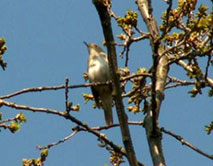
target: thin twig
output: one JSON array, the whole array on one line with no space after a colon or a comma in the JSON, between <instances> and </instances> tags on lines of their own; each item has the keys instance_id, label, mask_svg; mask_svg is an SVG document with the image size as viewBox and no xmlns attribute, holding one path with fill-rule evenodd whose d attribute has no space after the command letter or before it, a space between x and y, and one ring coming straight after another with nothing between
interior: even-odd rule
<instances>
[{"instance_id":1,"label":"thin twig","mask_svg":"<svg viewBox=\"0 0 213 166\"><path fill-rule=\"evenodd\" d=\"M35 87L27 88L20 90L16 92L11 93L6 95L0 96L0 99L6 99L10 98L23 94L31 92L38 92L54 90L61 90L66 88L66 85L62 84L63 85L55 86L47 86ZM92 83L82 84L70 85L69 84L68 89L83 88L94 86L100 86L107 85L111 84L111 82L108 82L104 83ZM143 73L139 74L133 74L125 77L120 80L123 81L129 80L136 77L145 76L151 77L151 74L147 73Z\"/></svg>"},{"instance_id":2,"label":"thin twig","mask_svg":"<svg viewBox=\"0 0 213 166\"><path fill-rule=\"evenodd\" d=\"M38 148L40 150L46 149L50 149L52 147L65 142L66 141L70 139L78 133L78 130L73 131L70 135L69 135L60 140L56 142L54 142L45 146L42 147L39 145L35 147Z\"/></svg>"},{"instance_id":3,"label":"thin twig","mask_svg":"<svg viewBox=\"0 0 213 166\"><path fill-rule=\"evenodd\" d=\"M62 139L56 142L54 142L45 146L42 147L38 145L39 146L35 146L40 150L42 150L47 148L50 149L52 147L65 142L72 138L74 136L79 132L82 131L86 131L86 130L82 128L80 130L78 126L73 128L74 131L70 134ZM119 124L113 124L109 126L101 126L95 127L91 127L91 129L99 131L104 130L106 130L110 128L118 127L121 125ZM143 121L129 121L128 124L131 125L139 126L143 125Z\"/></svg>"},{"instance_id":4,"label":"thin twig","mask_svg":"<svg viewBox=\"0 0 213 166\"><path fill-rule=\"evenodd\" d=\"M10 125L4 124L6 123L1 123L0 126L0 128L9 129L10 129Z\"/></svg>"},{"instance_id":5,"label":"thin twig","mask_svg":"<svg viewBox=\"0 0 213 166\"><path fill-rule=\"evenodd\" d=\"M169 81L168 81L166 86L165 89L174 88L175 87L182 86L195 85L196 81L191 81L181 80L174 77L168 76ZM177 84L171 84L170 86L170 83L174 83L174 82Z\"/></svg>"},{"instance_id":6,"label":"thin twig","mask_svg":"<svg viewBox=\"0 0 213 166\"><path fill-rule=\"evenodd\" d=\"M65 117L66 114L63 112L57 110L44 108L33 107L25 105L21 105L11 102L10 102L0 99L0 106L5 106L16 109L26 110L34 112L41 112L51 114L58 115L64 117Z\"/></svg>"},{"instance_id":7,"label":"thin twig","mask_svg":"<svg viewBox=\"0 0 213 166\"><path fill-rule=\"evenodd\" d=\"M17 120L17 117L13 117L15 118L10 118L0 121L0 125L5 123Z\"/></svg>"},{"instance_id":8,"label":"thin twig","mask_svg":"<svg viewBox=\"0 0 213 166\"><path fill-rule=\"evenodd\" d=\"M169 89L181 86L184 86L195 85L195 82L187 82L185 83L181 84L183 83L179 83L168 85L166 85L165 89Z\"/></svg>"},{"instance_id":9,"label":"thin twig","mask_svg":"<svg viewBox=\"0 0 213 166\"><path fill-rule=\"evenodd\" d=\"M70 110L69 106L68 105L68 99L69 87L68 89L69 80L70 79L66 78L65 83L65 107L67 112L71 111Z\"/></svg>"},{"instance_id":10,"label":"thin twig","mask_svg":"<svg viewBox=\"0 0 213 166\"><path fill-rule=\"evenodd\" d=\"M204 79L207 80L208 74L208 70L210 65L211 59L212 56L210 55L208 55L208 58L205 72Z\"/></svg>"},{"instance_id":11,"label":"thin twig","mask_svg":"<svg viewBox=\"0 0 213 166\"><path fill-rule=\"evenodd\" d=\"M181 66L187 71L193 72L192 68L185 62L183 60L179 60L178 59L177 64ZM213 79L208 77L207 76L206 81L210 87L213 87Z\"/></svg>"},{"instance_id":12,"label":"thin twig","mask_svg":"<svg viewBox=\"0 0 213 166\"><path fill-rule=\"evenodd\" d=\"M170 12L172 9L172 4L173 4L172 0L168 0L167 3L169 5L167 9L166 18L166 23L165 27L167 27L163 32L163 34L156 40L160 41L169 33L173 26L174 25L169 25L169 22ZM176 21L178 18L177 16Z\"/></svg>"},{"instance_id":13,"label":"thin twig","mask_svg":"<svg viewBox=\"0 0 213 166\"><path fill-rule=\"evenodd\" d=\"M213 160L213 155L210 155L196 147L188 142L181 136L174 133L163 128L161 128L161 131L173 137L179 141L184 145L185 145L191 149L208 158L212 160Z\"/></svg>"},{"instance_id":14,"label":"thin twig","mask_svg":"<svg viewBox=\"0 0 213 166\"><path fill-rule=\"evenodd\" d=\"M111 124L113 125L105 126L92 127L93 130L101 131L102 130L106 130L110 128L118 127L121 125L119 124ZM128 124L131 125L141 126L145 123L142 121L129 121Z\"/></svg>"},{"instance_id":15,"label":"thin twig","mask_svg":"<svg viewBox=\"0 0 213 166\"><path fill-rule=\"evenodd\" d=\"M127 76L123 78L121 78L121 81L124 81L129 80L133 78L144 76L145 77L150 77L151 79L152 75L152 74L147 72L147 73L134 74Z\"/></svg>"},{"instance_id":16,"label":"thin twig","mask_svg":"<svg viewBox=\"0 0 213 166\"><path fill-rule=\"evenodd\" d=\"M35 87L23 89L19 91L9 94L2 96L0 96L0 99L6 99L20 95L25 93L32 92L38 92L52 90L58 90L65 89L65 85L63 83L62 85L56 86L49 86ZM110 82L105 82L107 83L89 83L85 84L69 85L68 88L71 89L80 88L84 88L94 86L101 86L111 84Z\"/></svg>"},{"instance_id":17,"label":"thin twig","mask_svg":"<svg viewBox=\"0 0 213 166\"><path fill-rule=\"evenodd\" d=\"M130 43L129 41L126 47L126 54L125 67L128 67L129 55L130 47L132 42L131 41L130 39Z\"/></svg>"},{"instance_id":18,"label":"thin twig","mask_svg":"<svg viewBox=\"0 0 213 166\"><path fill-rule=\"evenodd\" d=\"M36 92L40 91L38 92L49 90L55 90L64 89L65 87L65 85L61 85L57 86L46 86L38 87L26 88L16 92L2 96L0 96L0 99L6 99L20 95L25 93L32 92Z\"/></svg>"}]
</instances>

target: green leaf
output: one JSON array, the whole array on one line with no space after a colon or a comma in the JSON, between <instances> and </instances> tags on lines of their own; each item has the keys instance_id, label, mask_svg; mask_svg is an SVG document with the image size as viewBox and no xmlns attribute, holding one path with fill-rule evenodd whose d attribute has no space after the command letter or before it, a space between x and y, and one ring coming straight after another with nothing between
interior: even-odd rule
<instances>
[{"instance_id":1,"label":"green leaf","mask_svg":"<svg viewBox=\"0 0 213 166\"><path fill-rule=\"evenodd\" d=\"M27 120L23 113L20 113L16 115L16 117L22 124L22 122L26 122Z\"/></svg>"},{"instance_id":2,"label":"green leaf","mask_svg":"<svg viewBox=\"0 0 213 166\"><path fill-rule=\"evenodd\" d=\"M18 122L11 122L10 127L11 128L9 128L12 133L14 133L20 129L20 126Z\"/></svg>"},{"instance_id":3,"label":"green leaf","mask_svg":"<svg viewBox=\"0 0 213 166\"><path fill-rule=\"evenodd\" d=\"M48 148L44 149L41 151L41 158L46 158L48 155Z\"/></svg>"}]
</instances>

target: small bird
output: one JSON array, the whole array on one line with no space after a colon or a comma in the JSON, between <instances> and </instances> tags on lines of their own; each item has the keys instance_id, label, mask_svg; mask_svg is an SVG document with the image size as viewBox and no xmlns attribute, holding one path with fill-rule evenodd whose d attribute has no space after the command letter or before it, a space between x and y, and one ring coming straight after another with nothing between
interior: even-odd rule
<instances>
[{"instance_id":1,"label":"small bird","mask_svg":"<svg viewBox=\"0 0 213 166\"><path fill-rule=\"evenodd\" d=\"M92 43L88 43L84 42L88 49L89 54L88 65L88 76L90 83L104 83L108 81L111 81L110 71L108 62L107 55L103 50L101 47L96 44ZM97 107L99 108L101 107L104 111L105 119L107 127L108 126L113 124L112 104L112 86L110 85L106 85L102 86L95 86L91 87L91 90L93 94Z\"/></svg>"}]
</instances>

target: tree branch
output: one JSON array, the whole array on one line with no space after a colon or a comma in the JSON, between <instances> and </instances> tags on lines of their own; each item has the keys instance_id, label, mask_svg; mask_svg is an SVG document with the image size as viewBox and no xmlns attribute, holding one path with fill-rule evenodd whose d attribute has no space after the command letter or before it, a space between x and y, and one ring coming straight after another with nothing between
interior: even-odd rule
<instances>
[{"instance_id":1,"label":"tree branch","mask_svg":"<svg viewBox=\"0 0 213 166\"><path fill-rule=\"evenodd\" d=\"M169 77L169 81L168 81L166 86L165 89L174 88L174 87L183 86L194 85L197 83L195 81L191 81L181 80L174 77L170 77L169 75L168 79ZM174 82L177 84L171 84L170 86L170 83L174 83Z\"/></svg>"},{"instance_id":2,"label":"tree branch","mask_svg":"<svg viewBox=\"0 0 213 166\"><path fill-rule=\"evenodd\" d=\"M44 86L38 87L26 88L16 92L2 96L0 96L0 99L6 99L20 95L25 93L34 92L38 92L52 90L58 90L65 89L66 87L66 85L62 84L63 85L55 86ZM107 83L92 83L82 84L70 85L66 88L70 89L81 88L85 88L93 86L101 86L109 84L112 84L109 82L105 82Z\"/></svg>"},{"instance_id":3,"label":"tree branch","mask_svg":"<svg viewBox=\"0 0 213 166\"><path fill-rule=\"evenodd\" d=\"M0 99L0 106L5 106L17 109L25 110L35 112L39 112L51 114L60 116L66 119L71 121L80 126L86 131L94 135L105 142L107 144L112 147L115 151L120 153L127 157L128 159L128 157L127 153L120 148L120 146L118 146L108 139L104 134L97 131L91 128L85 123L82 122L76 118L66 112L66 111L64 112L52 109L42 108L32 107L24 105L21 105L10 102L8 102L4 100ZM140 166L144 166L143 164L138 161L135 162Z\"/></svg>"},{"instance_id":4,"label":"tree branch","mask_svg":"<svg viewBox=\"0 0 213 166\"><path fill-rule=\"evenodd\" d=\"M187 71L193 72L192 68L188 65L187 64L187 63L182 60L178 60L180 61L177 61L177 64L181 66ZM213 79L208 77L207 76L206 81L209 85L209 86L213 87ZM202 74L203 76L204 78L204 74Z\"/></svg>"},{"instance_id":5,"label":"tree branch","mask_svg":"<svg viewBox=\"0 0 213 166\"><path fill-rule=\"evenodd\" d=\"M78 130L74 130L71 134L56 142L54 142L45 146L42 147L39 145L35 147L38 148L40 150L46 149L50 149L52 147L65 142L66 141L70 139L78 133Z\"/></svg>"},{"instance_id":6,"label":"tree branch","mask_svg":"<svg viewBox=\"0 0 213 166\"><path fill-rule=\"evenodd\" d=\"M124 110L124 107L121 94L120 83L119 77L117 74L117 69L118 71L117 65L116 52L115 47L115 43L112 30L111 23L111 18L109 13L108 12L108 8L110 8L110 1L105 1L109 3L104 4L104 1L100 0L93 0L93 2L96 8L99 15L102 26L103 31L106 43L108 55L109 64L113 83L113 87L115 92L115 101L116 109L120 125L122 136L123 142L127 153L129 164L132 166L136 166L138 165L135 153L132 142L128 125L127 120L128 119L126 114Z\"/></svg>"},{"instance_id":7,"label":"tree branch","mask_svg":"<svg viewBox=\"0 0 213 166\"><path fill-rule=\"evenodd\" d=\"M158 39L160 35L157 25L156 19L153 17L152 12L151 0L136 0L138 7L143 19L147 26L148 31L150 32L150 43L152 48L153 56L152 54L153 59L152 78L152 100L151 111L147 109L147 115L145 118L145 126L147 138L152 159L154 166L164 166L166 165L163 153L162 145L161 140L161 134L157 125L157 120L159 115L161 104L164 98L164 93L167 76L168 70L168 61L167 56L160 56L164 49L163 45L161 45L159 40Z\"/></svg>"},{"instance_id":8,"label":"tree branch","mask_svg":"<svg viewBox=\"0 0 213 166\"><path fill-rule=\"evenodd\" d=\"M196 147L185 140L184 139L183 137L174 133L163 128L161 128L161 131L173 137L179 141L184 145L185 145L191 149L208 158L212 160L213 160L213 155L210 155Z\"/></svg>"},{"instance_id":9,"label":"tree branch","mask_svg":"<svg viewBox=\"0 0 213 166\"><path fill-rule=\"evenodd\" d=\"M119 124L113 124L109 126L104 126L92 127L93 130L98 130L98 131L110 129L109 128L119 127L121 125ZM131 125L141 126L145 123L142 121L129 121L128 124Z\"/></svg>"},{"instance_id":10,"label":"tree branch","mask_svg":"<svg viewBox=\"0 0 213 166\"><path fill-rule=\"evenodd\" d=\"M68 105L69 101L68 102L69 98L68 100L69 96L68 97L69 90L68 86L69 84L69 80L67 77L65 80L65 107L68 114L70 110L70 106Z\"/></svg>"},{"instance_id":11,"label":"tree branch","mask_svg":"<svg viewBox=\"0 0 213 166\"><path fill-rule=\"evenodd\" d=\"M76 127L73 127L73 129L74 131L70 134L62 139L56 142L54 142L45 146L41 147L39 144L37 147L40 151L41 150L48 148L49 149L52 147L65 142L72 138L75 135L79 132L82 131L86 131L85 129L81 128L80 129L77 125ZM99 131L104 130L105 130L116 127L120 127L120 124L114 124L107 126L103 126L91 127L91 129ZM143 121L129 121L128 124L130 125L134 125L139 126L143 125ZM14 120L14 118L11 118L11 120ZM10 119L6 121L6 122L10 121ZM0 124L1 126L1 122Z\"/></svg>"}]
</instances>

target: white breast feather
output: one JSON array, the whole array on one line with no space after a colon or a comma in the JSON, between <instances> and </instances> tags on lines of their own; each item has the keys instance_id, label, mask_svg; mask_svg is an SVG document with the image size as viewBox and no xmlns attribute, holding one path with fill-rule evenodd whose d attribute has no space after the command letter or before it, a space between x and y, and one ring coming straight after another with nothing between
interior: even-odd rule
<instances>
[{"instance_id":1,"label":"white breast feather","mask_svg":"<svg viewBox=\"0 0 213 166\"><path fill-rule=\"evenodd\" d=\"M90 82L105 82L109 80L109 69L108 64L105 59L101 58L95 58L95 59L90 61L89 65L90 65L88 73Z\"/></svg>"}]
</instances>

